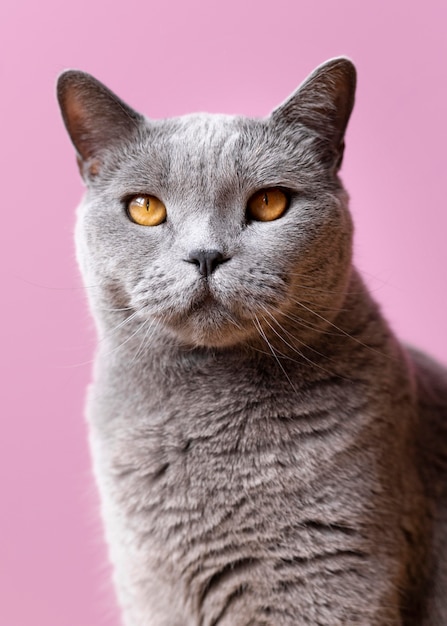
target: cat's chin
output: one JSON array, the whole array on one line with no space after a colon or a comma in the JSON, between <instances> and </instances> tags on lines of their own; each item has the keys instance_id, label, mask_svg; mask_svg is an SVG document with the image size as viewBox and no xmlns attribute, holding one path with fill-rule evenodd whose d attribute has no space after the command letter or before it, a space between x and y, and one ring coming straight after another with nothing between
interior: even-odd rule
<instances>
[{"instance_id":1,"label":"cat's chin","mask_svg":"<svg viewBox=\"0 0 447 626\"><path fill-rule=\"evenodd\" d=\"M178 339L180 343L193 347L214 348L228 348L246 342L252 334L248 329L240 328L235 328L235 325L227 324L218 327L205 325L196 327L193 323L186 326L179 327L175 325L170 325L168 329L171 335Z\"/></svg>"},{"instance_id":2,"label":"cat's chin","mask_svg":"<svg viewBox=\"0 0 447 626\"><path fill-rule=\"evenodd\" d=\"M211 315L200 311L181 319L171 319L165 326L171 336L175 337L180 343L195 347L218 348L226 348L243 343L250 339L252 335L256 335L256 329L250 325L240 323L219 312L215 312Z\"/></svg>"}]
</instances>

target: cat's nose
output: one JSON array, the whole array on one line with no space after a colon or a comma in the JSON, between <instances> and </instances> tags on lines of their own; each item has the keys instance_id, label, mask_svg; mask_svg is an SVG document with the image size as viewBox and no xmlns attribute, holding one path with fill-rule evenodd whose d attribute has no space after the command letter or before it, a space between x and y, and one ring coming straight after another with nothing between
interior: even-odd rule
<instances>
[{"instance_id":1,"label":"cat's nose","mask_svg":"<svg viewBox=\"0 0 447 626\"><path fill-rule=\"evenodd\" d=\"M228 260L219 250L193 250L185 260L196 265L200 274L205 277L207 277L212 274L216 267Z\"/></svg>"}]
</instances>

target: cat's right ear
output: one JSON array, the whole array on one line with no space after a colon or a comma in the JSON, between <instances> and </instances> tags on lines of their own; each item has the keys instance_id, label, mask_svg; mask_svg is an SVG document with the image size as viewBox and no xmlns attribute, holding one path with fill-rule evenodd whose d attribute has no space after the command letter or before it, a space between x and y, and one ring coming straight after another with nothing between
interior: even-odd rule
<instances>
[{"instance_id":1,"label":"cat's right ear","mask_svg":"<svg viewBox=\"0 0 447 626\"><path fill-rule=\"evenodd\" d=\"M144 117L134 111L105 86L89 74L75 70L67 70L60 75L57 84L57 95L63 119L69 135L76 149L79 168L82 176L87 180L95 176L100 172L102 157L107 150L136 135L141 127Z\"/></svg>"}]
</instances>

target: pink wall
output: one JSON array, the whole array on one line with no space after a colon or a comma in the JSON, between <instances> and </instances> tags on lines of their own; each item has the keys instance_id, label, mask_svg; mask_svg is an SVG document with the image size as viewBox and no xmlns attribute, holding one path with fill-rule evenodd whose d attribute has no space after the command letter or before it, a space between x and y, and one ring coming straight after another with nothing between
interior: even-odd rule
<instances>
[{"instance_id":1,"label":"pink wall","mask_svg":"<svg viewBox=\"0 0 447 626\"><path fill-rule=\"evenodd\" d=\"M446 304L447 216L445 183L447 134L446 6L445 0L369 2L354 0L225 0L179 0L175 2L82 0L72 3L49 0L3 0L0 7L1 163L3 221L0 241L2 293L1 355L2 405L0 427L0 626L117 626L117 616L109 588L106 562L98 520L96 494L91 482L82 408L94 343L94 334L75 265L72 241L74 210L82 192L71 147L60 120L54 96L56 74L66 67L82 68L97 76L135 107L155 117L204 110L264 115L285 98L317 63L343 53L353 58L359 70L358 100L349 131L343 177L350 191L357 229L356 258L398 333L447 362Z\"/></svg>"}]
</instances>

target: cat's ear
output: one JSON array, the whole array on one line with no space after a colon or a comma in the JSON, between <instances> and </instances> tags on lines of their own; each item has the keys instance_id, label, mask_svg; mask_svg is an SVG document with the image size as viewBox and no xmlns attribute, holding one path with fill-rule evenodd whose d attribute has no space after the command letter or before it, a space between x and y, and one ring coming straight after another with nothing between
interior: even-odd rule
<instances>
[{"instance_id":1,"label":"cat's ear","mask_svg":"<svg viewBox=\"0 0 447 626\"><path fill-rule=\"evenodd\" d=\"M335 165L337 169L341 164L344 146L344 135L353 108L356 84L356 71L352 62L348 58L340 57L331 60L318 67L287 100L272 112L271 119L275 124L288 127L292 129L297 126L304 126L315 132L330 145L336 161Z\"/></svg>"},{"instance_id":2,"label":"cat's ear","mask_svg":"<svg viewBox=\"0 0 447 626\"><path fill-rule=\"evenodd\" d=\"M57 85L57 94L64 122L70 137L76 149L79 167L83 178L93 177L98 174L101 168L101 156L109 149L136 135L143 121L143 117L133 110L101 83L89 74L75 70L68 70L60 75Z\"/></svg>"}]
</instances>

